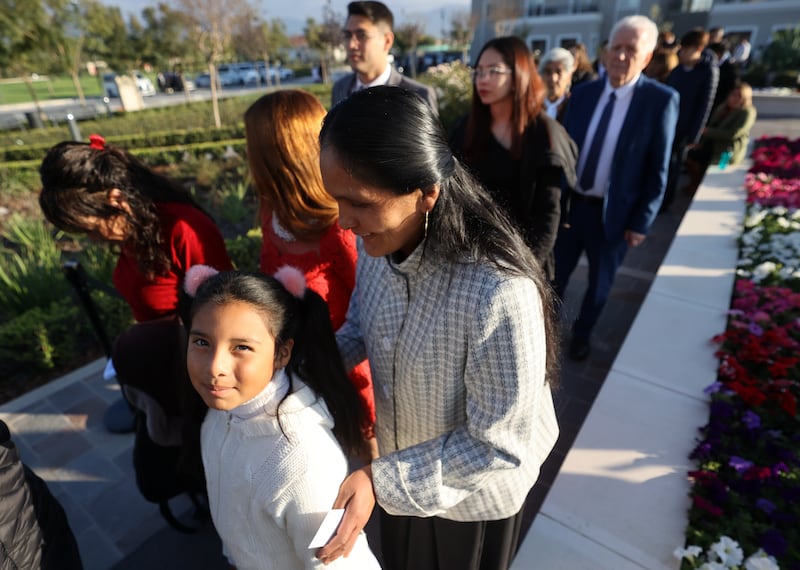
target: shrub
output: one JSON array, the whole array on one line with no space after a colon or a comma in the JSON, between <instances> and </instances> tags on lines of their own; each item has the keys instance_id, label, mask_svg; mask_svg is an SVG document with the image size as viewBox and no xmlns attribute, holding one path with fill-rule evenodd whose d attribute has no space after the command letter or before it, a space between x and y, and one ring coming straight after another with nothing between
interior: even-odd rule
<instances>
[{"instance_id":1,"label":"shrub","mask_svg":"<svg viewBox=\"0 0 800 570\"><path fill-rule=\"evenodd\" d=\"M262 243L262 233L260 228L249 230L245 236L238 236L234 238L226 240L226 247L229 255L235 267L240 270L247 271L259 271L260 267L260 254Z\"/></svg>"},{"instance_id":2,"label":"shrub","mask_svg":"<svg viewBox=\"0 0 800 570\"><path fill-rule=\"evenodd\" d=\"M1 235L8 244L0 246L0 311L7 315L20 314L34 307L48 306L52 301L65 297L68 287L61 274L61 250L51 234L48 224L43 220L28 219L14 214ZM57 239L63 239L64 233L57 232Z\"/></svg>"},{"instance_id":3,"label":"shrub","mask_svg":"<svg viewBox=\"0 0 800 570\"><path fill-rule=\"evenodd\" d=\"M448 132L452 129L460 117L468 112L472 95L472 81L469 67L458 61L446 63L431 67L419 78L422 82L435 87L438 97L439 115L443 125Z\"/></svg>"}]
</instances>

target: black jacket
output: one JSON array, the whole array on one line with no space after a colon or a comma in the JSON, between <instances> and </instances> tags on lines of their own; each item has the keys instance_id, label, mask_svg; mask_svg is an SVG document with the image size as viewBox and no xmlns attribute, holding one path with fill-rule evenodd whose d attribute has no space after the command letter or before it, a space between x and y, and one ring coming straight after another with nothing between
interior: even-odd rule
<instances>
[{"instance_id":1,"label":"black jacket","mask_svg":"<svg viewBox=\"0 0 800 570\"><path fill-rule=\"evenodd\" d=\"M45 482L22 463L15 445L11 440L9 429L0 419L0 570L81 570L82 566L77 545L62 506L50 492Z\"/></svg>"},{"instance_id":2,"label":"black jacket","mask_svg":"<svg viewBox=\"0 0 800 570\"><path fill-rule=\"evenodd\" d=\"M505 189L506 207L511 218L520 228L527 242L549 279L554 279L554 260L553 251L561 216L561 187L574 188L576 181L577 146L560 124L542 111L529 125L525 131L522 154L516 179L518 183L517 188ZM489 155L466 163L483 184L498 165ZM457 124L451 136L451 146L455 154L461 158L465 140L467 117L463 117ZM488 187L489 192L496 196L498 190Z\"/></svg>"}]
</instances>

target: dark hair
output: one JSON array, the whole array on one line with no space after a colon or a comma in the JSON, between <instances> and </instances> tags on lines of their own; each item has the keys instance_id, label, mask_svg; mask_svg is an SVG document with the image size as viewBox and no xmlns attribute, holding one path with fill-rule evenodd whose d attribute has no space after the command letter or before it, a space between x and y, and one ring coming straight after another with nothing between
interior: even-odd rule
<instances>
[{"instance_id":1,"label":"dark hair","mask_svg":"<svg viewBox=\"0 0 800 570\"><path fill-rule=\"evenodd\" d=\"M126 151L109 145L99 149L84 143L66 141L56 145L49 150L40 167L42 188L38 201L45 217L56 227L66 232L84 234L91 230L84 225L87 217L111 218L124 215L133 233L128 242L134 245L137 262L142 272L149 277L168 272L171 263L161 244L162 236L156 203L175 202L189 204L203 211L189 193L167 178L154 172ZM113 189L120 190L125 201L130 207L130 211L111 205L107 194Z\"/></svg>"},{"instance_id":2,"label":"dark hair","mask_svg":"<svg viewBox=\"0 0 800 570\"><path fill-rule=\"evenodd\" d=\"M348 17L353 16L359 16L367 18L371 22L376 25L380 23L386 24L391 31L394 26L394 20L393 15L389 8L381 2L372 0L358 1L350 2L347 7Z\"/></svg>"},{"instance_id":3,"label":"dark hair","mask_svg":"<svg viewBox=\"0 0 800 570\"><path fill-rule=\"evenodd\" d=\"M293 376L302 379L317 395L322 397L332 415L335 424L333 431L346 453L356 452L363 441L361 429L365 412L355 387L347 376L336 342L326 302L317 294L307 287L302 299L295 298L276 278L259 273L228 271L213 275L200 285L188 311L185 322L188 330L194 317L200 308L209 304L222 305L233 302L245 302L264 316L270 333L275 338L276 348L292 338L294 345L286 369L291 385Z\"/></svg>"},{"instance_id":4,"label":"dark hair","mask_svg":"<svg viewBox=\"0 0 800 570\"><path fill-rule=\"evenodd\" d=\"M490 48L499 52L504 62L512 71L512 114L510 119L512 132L511 145L509 152L512 158L517 159L522 155L524 133L530 124L535 121L541 110L546 92L544 84L538 72L532 53L520 38L513 36L505 36L489 40L481 49L476 60L476 65L483 53ZM482 103L477 91L477 85L473 83L471 108L467 122L463 153L468 163L486 155L491 134L491 118L489 106Z\"/></svg>"},{"instance_id":5,"label":"dark hair","mask_svg":"<svg viewBox=\"0 0 800 570\"><path fill-rule=\"evenodd\" d=\"M438 118L422 98L410 91L397 87L379 86L358 91L332 108L325 119L320 136L322 150L331 149L345 169L355 178L397 195L406 195L418 189L427 190L435 185L439 185L439 196L429 218L428 234L424 246L423 255L458 263L467 260L485 262L506 274L528 277L535 282L542 301L548 345L547 359L551 382L555 381L557 360L557 336L555 329L553 295L541 269L519 231L481 185L453 155L444 130Z\"/></svg>"},{"instance_id":6,"label":"dark hair","mask_svg":"<svg viewBox=\"0 0 800 570\"><path fill-rule=\"evenodd\" d=\"M703 29L698 28L689 31L682 36L680 42L680 47L686 47L705 48L709 40L709 33Z\"/></svg>"}]
</instances>

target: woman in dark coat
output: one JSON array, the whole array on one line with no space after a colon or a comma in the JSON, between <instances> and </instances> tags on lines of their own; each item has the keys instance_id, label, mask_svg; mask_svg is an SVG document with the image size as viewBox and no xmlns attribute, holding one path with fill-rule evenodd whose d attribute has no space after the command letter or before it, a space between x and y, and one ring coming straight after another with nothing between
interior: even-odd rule
<instances>
[{"instance_id":1,"label":"woman in dark coat","mask_svg":"<svg viewBox=\"0 0 800 570\"><path fill-rule=\"evenodd\" d=\"M479 54L474 74L473 98L470 113L457 124L451 137L451 146L521 229L535 256L551 279L554 275L553 249L560 218L560 199L562 185L573 186L576 178L577 147L560 124L543 112L545 87L538 73L531 53L523 41L516 37L498 37L486 43Z\"/></svg>"}]
</instances>

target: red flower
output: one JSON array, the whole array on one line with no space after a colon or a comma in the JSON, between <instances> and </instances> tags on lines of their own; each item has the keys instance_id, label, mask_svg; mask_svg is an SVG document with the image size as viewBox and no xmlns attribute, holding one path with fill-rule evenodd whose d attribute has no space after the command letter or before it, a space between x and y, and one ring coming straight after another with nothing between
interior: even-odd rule
<instances>
[{"instance_id":1,"label":"red flower","mask_svg":"<svg viewBox=\"0 0 800 570\"><path fill-rule=\"evenodd\" d=\"M705 499L699 496L695 495L693 498L693 502L696 507L703 510L716 517L721 517L723 514L723 510Z\"/></svg>"}]
</instances>

